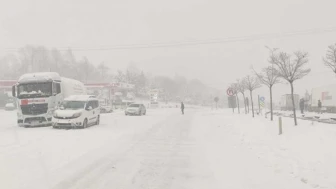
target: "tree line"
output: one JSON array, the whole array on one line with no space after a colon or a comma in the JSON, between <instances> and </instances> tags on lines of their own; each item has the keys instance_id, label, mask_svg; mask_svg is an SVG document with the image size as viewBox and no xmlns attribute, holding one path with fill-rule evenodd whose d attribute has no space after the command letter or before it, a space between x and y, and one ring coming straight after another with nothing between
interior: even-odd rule
<instances>
[{"instance_id":1,"label":"tree line","mask_svg":"<svg viewBox=\"0 0 336 189\"><path fill-rule=\"evenodd\" d=\"M245 113L249 113L246 108L245 91L248 91L250 94L251 103L252 107L252 117L254 117L253 95L253 91L263 85L267 86L269 90L270 102L270 118L273 122L273 105L272 90L274 86L282 81L286 82L290 84L291 93L291 97L293 105L293 112L294 124L297 125L297 120L295 104L294 97L294 85L295 81L301 79L305 76L310 73L311 69L307 68L306 67L309 61L309 57L307 52L303 51L296 51L292 53L288 53L280 50L276 48L269 48L269 54L268 61L269 65L265 66L259 73L252 68L253 71L252 74L247 76L242 79L232 83L230 87L232 88L238 102L239 98L238 94L241 93L244 99ZM324 65L328 67L336 74L336 44L329 46L327 50L326 54L322 59ZM238 105L238 111L240 114L239 103Z\"/></svg>"},{"instance_id":2,"label":"tree line","mask_svg":"<svg viewBox=\"0 0 336 189\"><path fill-rule=\"evenodd\" d=\"M83 82L88 82L103 81L111 79L113 75L109 74L109 69L104 62L100 63L98 66L94 66L85 56L78 59L75 57L71 49L65 51L61 51L55 48L49 49L43 46L37 46L27 45L27 46L20 48L17 52L5 55L4 57L0 58L0 75L1 79L18 79L21 75L25 73L36 72L59 72L62 76L80 80Z\"/></svg>"},{"instance_id":3,"label":"tree line","mask_svg":"<svg viewBox=\"0 0 336 189\"><path fill-rule=\"evenodd\" d=\"M156 88L162 89L163 93L165 99L170 100L174 99L177 100L192 99L190 100L200 103L204 103L208 101L212 101L213 97L212 96L218 95L218 90L209 87L199 80L195 79L188 80L182 76L176 75L173 77L159 76L146 73L135 66L131 65L125 70L111 70L109 66L103 62L95 65L84 56L80 58L75 57L75 56L71 49L61 51L55 48L49 49L43 46L39 46L27 45L27 46L20 48L17 52L8 54L0 58L0 79L18 79L23 73L40 72L59 72L62 76L82 81L83 83L106 82L121 82L133 84L135 85L135 95L144 96L148 95L149 90Z\"/></svg>"}]
</instances>

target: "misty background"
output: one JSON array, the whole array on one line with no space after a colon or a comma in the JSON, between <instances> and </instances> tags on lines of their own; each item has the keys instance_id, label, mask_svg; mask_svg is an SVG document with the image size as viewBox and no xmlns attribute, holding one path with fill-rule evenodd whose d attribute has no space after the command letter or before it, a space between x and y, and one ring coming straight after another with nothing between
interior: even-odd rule
<instances>
[{"instance_id":1,"label":"misty background","mask_svg":"<svg viewBox=\"0 0 336 189\"><path fill-rule=\"evenodd\" d=\"M105 65L109 73L117 74L119 70L125 70L130 67L136 68L150 75L175 77L182 76L189 80L198 79L208 86L220 90L225 91L229 84L251 73L251 66L257 71L270 64L267 61L270 52L265 46L280 49L291 54L294 50L303 50L309 52L309 64L306 66L312 69L311 73L302 79L295 82L295 93L301 95L315 87L335 83L335 74L323 65L322 58L326 53L327 47L336 42L336 25L333 21L335 14L336 1L330 0L321 1L307 0L285 0L279 1L257 0L253 1L245 0L228 1L222 0L180 0L160 1L156 0L130 1L126 0L104 1L85 1L81 0L69 1L49 1L45 0L25 1L12 1L1 1L0 12L0 58L10 55L17 56L27 44L34 48L42 46L49 50L55 49L64 54L71 52L78 62L86 59L95 66ZM286 93L290 94L290 87L284 84L274 86L274 100L279 101L280 96ZM257 90L255 94L268 96L268 89L264 87Z\"/></svg>"}]
</instances>

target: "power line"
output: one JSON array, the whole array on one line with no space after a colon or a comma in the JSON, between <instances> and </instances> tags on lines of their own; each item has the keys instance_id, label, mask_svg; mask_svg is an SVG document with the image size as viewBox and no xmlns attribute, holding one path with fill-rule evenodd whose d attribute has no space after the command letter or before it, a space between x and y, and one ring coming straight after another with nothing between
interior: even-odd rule
<instances>
[{"instance_id":1,"label":"power line","mask_svg":"<svg viewBox=\"0 0 336 189\"><path fill-rule=\"evenodd\" d=\"M317 34L328 33L336 31L336 26L331 28L321 29L313 29L297 31L292 32L276 33L260 34L245 36L236 37L232 37L220 39L196 40L191 41L169 42L165 42L146 44L135 44L123 45L109 46L92 48L82 47L65 47L55 48L61 51L66 51L70 49L73 51L105 51L114 50L137 49L142 49L157 48L172 47L195 46L199 45L220 44L230 43L237 42L241 42L257 40L266 39L271 39L287 37L293 36L297 36ZM3 51L18 51L19 48L7 48Z\"/></svg>"}]
</instances>

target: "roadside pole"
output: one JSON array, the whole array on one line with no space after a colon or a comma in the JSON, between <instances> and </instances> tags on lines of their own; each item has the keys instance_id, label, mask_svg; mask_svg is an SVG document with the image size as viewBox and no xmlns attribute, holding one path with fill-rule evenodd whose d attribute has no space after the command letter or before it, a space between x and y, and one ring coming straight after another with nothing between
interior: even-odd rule
<instances>
[{"instance_id":1,"label":"roadside pole","mask_svg":"<svg viewBox=\"0 0 336 189\"><path fill-rule=\"evenodd\" d=\"M259 113L261 116L260 105L260 96L258 94L258 101L259 109Z\"/></svg>"},{"instance_id":2,"label":"roadside pole","mask_svg":"<svg viewBox=\"0 0 336 189\"><path fill-rule=\"evenodd\" d=\"M279 117L279 135L282 135L282 117Z\"/></svg>"}]
</instances>

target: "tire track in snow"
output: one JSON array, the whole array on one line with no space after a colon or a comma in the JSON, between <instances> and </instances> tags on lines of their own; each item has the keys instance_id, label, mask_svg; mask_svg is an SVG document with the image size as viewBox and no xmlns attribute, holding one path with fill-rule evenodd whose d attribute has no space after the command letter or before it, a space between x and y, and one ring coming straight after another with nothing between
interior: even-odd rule
<instances>
[{"instance_id":1,"label":"tire track in snow","mask_svg":"<svg viewBox=\"0 0 336 189\"><path fill-rule=\"evenodd\" d=\"M122 189L135 188L158 188L163 189L171 187L175 179L173 174L176 167L184 167L188 170L189 155L189 151L196 145L187 140L190 127L190 121L193 117L190 114L180 119L176 119L176 115L169 116L165 121L156 124L141 135L136 137L129 143L124 143L125 148L119 149L118 152L111 153L89 165L81 171L77 173L72 177L57 184L54 188L118 188Z\"/></svg>"}]
</instances>

